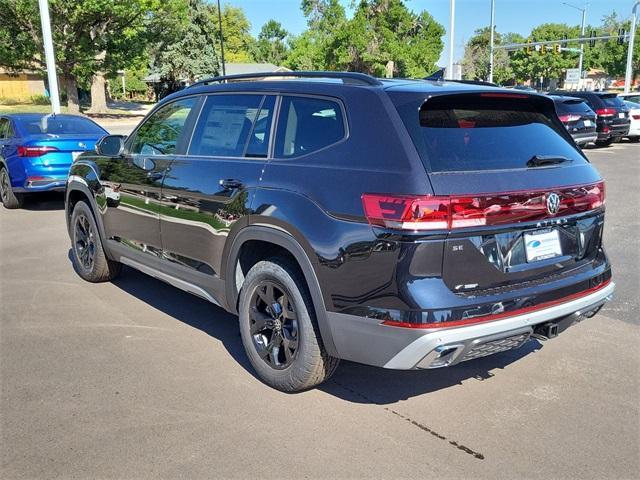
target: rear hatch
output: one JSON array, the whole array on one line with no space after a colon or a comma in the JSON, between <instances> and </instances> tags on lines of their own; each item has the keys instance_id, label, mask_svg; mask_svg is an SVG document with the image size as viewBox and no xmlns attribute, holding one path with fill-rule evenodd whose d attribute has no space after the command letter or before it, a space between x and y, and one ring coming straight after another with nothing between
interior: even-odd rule
<instances>
[{"instance_id":1,"label":"rear hatch","mask_svg":"<svg viewBox=\"0 0 640 480\"><path fill-rule=\"evenodd\" d=\"M100 137L95 135L85 134L39 134L26 137L21 145L26 148L32 158L39 158L43 164L60 166L64 165L69 166L78 155L84 152L95 148L95 144Z\"/></svg>"},{"instance_id":2,"label":"rear hatch","mask_svg":"<svg viewBox=\"0 0 640 480\"><path fill-rule=\"evenodd\" d=\"M597 94L603 105L603 107L596 110L597 117L604 119L611 130L614 133L624 132L628 127L630 123L629 110L622 100L614 93Z\"/></svg>"},{"instance_id":3,"label":"rear hatch","mask_svg":"<svg viewBox=\"0 0 640 480\"><path fill-rule=\"evenodd\" d=\"M588 268L598 254L601 243L604 203L604 186L599 175L575 145L557 116L552 99L538 95L495 92L442 95L420 100L394 99L397 108L412 138L430 178L433 196L442 207L431 207L430 215L439 210L439 224L433 223L434 228L447 227L442 272L445 283L455 293L479 295L493 293L498 289L546 282L553 278ZM419 229L432 227L421 225L421 219L411 224Z\"/></svg>"},{"instance_id":4,"label":"rear hatch","mask_svg":"<svg viewBox=\"0 0 640 480\"><path fill-rule=\"evenodd\" d=\"M596 115L594 111L590 109L583 99L574 98L555 99L557 113L559 118L571 134L578 134L591 133L596 131Z\"/></svg>"}]
</instances>

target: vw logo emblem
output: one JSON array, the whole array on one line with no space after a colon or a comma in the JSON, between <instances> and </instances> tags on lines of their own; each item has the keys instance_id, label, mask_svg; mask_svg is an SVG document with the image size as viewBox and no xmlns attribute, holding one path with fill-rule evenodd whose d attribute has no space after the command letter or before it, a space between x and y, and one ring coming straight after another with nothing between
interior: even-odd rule
<instances>
[{"instance_id":1,"label":"vw logo emblem","mask_svg":"<svg viewBox=\"0 0 640 480\"><path fill-rule=\"evenodd\" d=\"M86 144L83 142L78 142L78 147L81 148L85 148L86 150Z\"/></svg>"},{"instance_id":2,"label":"vw logo emblem","mask_svg":"<svg viewBox=\"0 0 640 480\"><path fill-rule=\"evenodd\" d=\"M558 213L560 206L560 198L558 194L554 193L549 193L546 197L546 206L547 210L550 215L554 215Z\"/></svg>"}]
</instances>

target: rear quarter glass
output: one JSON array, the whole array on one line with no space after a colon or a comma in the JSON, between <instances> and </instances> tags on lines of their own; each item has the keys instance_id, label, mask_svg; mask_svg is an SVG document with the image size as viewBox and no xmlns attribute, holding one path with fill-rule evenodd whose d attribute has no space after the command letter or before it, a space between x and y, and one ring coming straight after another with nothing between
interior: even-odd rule
<instances>
[{"instance_id":1,"label":"rear quarter glass","mask_svg":"<svg viewBox=\"0 0 640 480\"><path fill-rule=\"evenodd\" d=\"M432 172L447 172L526 169L528 160L535 156L559 156L569 159L572 166L587 163L586 159L566 137L566 133L553 121L554 110L545 110L540 100L525 98L510 98L482 97L476 94L435 97L426 102L421 98L394 102L426 168Z\"/></svg>"}]
</instances>

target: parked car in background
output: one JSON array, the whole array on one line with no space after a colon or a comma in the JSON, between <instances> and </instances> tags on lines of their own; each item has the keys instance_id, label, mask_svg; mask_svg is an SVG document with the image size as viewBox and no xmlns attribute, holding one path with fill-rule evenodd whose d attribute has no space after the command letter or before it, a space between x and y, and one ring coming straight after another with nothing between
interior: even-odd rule
<instances>
[{"instance_id":1,"label":"parked car in background","mask_svg":"<svg viewBox=\"0 0 640 480\"><path fill-rule=\"evenodd\" d=\"M629 101L637 103L640 103L640 92L636 91L637 92L623 93L618 94L618 97L622 99L624 101Z\"/></svg>"},{"instance_id":2,"label":"parked car in background","mask_svg":"<svg viewBox=\"0 0 640 480\"><path fill-rule=\"evenodd\" d=\"M629 132L627 136L631 142L640 142L640 103L629 101L625 101L625 103L629 109L630 121L631 121L630 126Z\"/></svg>"},{"instance_id":3,"label":"parked car in background","mask_svg":"<svg viewBox=\"0 0 640 480\"><path fill-rule=\"evenodd\" d=\"M108 132L91 120L83 116L62 114L9 114L0 116L0 197L5 208L20 208L25 194L55 190L64 191L69 169L74 159L85 151L94 149L97 141Z\"/></svg>"},{"instance_id":4,"label":"parked car in background","mask_svg":"<svg viewBox=\"0 0 640 480\"><path fill-rule=\"evenodd\" d=\"M596 130L596 120L597 116L584 100L580 98L563 96L553 96L553 98L558 116L567 129L576 143L580 146L596 141L598 137Z\"/></svg>"},{"instance_id":5,"label":"parked car in background","mask_svg":"<svg viewBox=\"0 0 640 480\"><path fill-rule=\"evenodd\" d=\"M582 91L555 91L548 94L554 96L570 96L584 99L592 110L597 114L597 132L598 136L595 143L600 146L607 146L627 135L629 130L630 122L628 108L616 93L604 92Z\"/></svg>"},{"instance_id":6,"label":"parked car in background","mask_svg":"<svg viewBox=\"0 0 640 480\"><path fill-rule=\"evenodd\" d=\"M277 72L273 81L255 81L255 75L233 76L203 81L162 100L127 139L108 135L73 164L68 181L65 207L74 268L85 281L102 282L116 278L123 263L239 314L239 330L249 361L263 382L283 391L301 391L329 379L341 359L393 369L425 369L445 367L521 346L533 336L550 339L580 319L594 315L612 294L611 268L601 241L605 215L604 181L559 120L552 100L547 96L455 81L385 80L351 72Z\"/></svg>"}]
</instances>

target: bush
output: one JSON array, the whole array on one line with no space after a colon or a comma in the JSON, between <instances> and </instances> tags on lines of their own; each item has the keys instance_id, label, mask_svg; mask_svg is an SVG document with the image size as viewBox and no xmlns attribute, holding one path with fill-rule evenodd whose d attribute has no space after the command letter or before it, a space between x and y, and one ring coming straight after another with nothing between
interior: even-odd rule
<instances>
[{"instance_id":1,"label":"bush","mask_svg":"<svg viewBox=\"0 0 640 480\"><path fill-rule=\"evenodd\" d=\"M21 104L22 102L14 98L0 97L0 105L12 106Z\"/></svg>"},{"instance_id":2,"label":"bush","mask_svg":"<svg viewBox=\"0 0 640 480\"><path fill-rule=\"evenodd\" d=\"M29 100L29 104L30 103L37 105L48 105L50 104L50 100L48 96L37 94L39 95L32 95Z\"/></svg>"}]
</instances>

